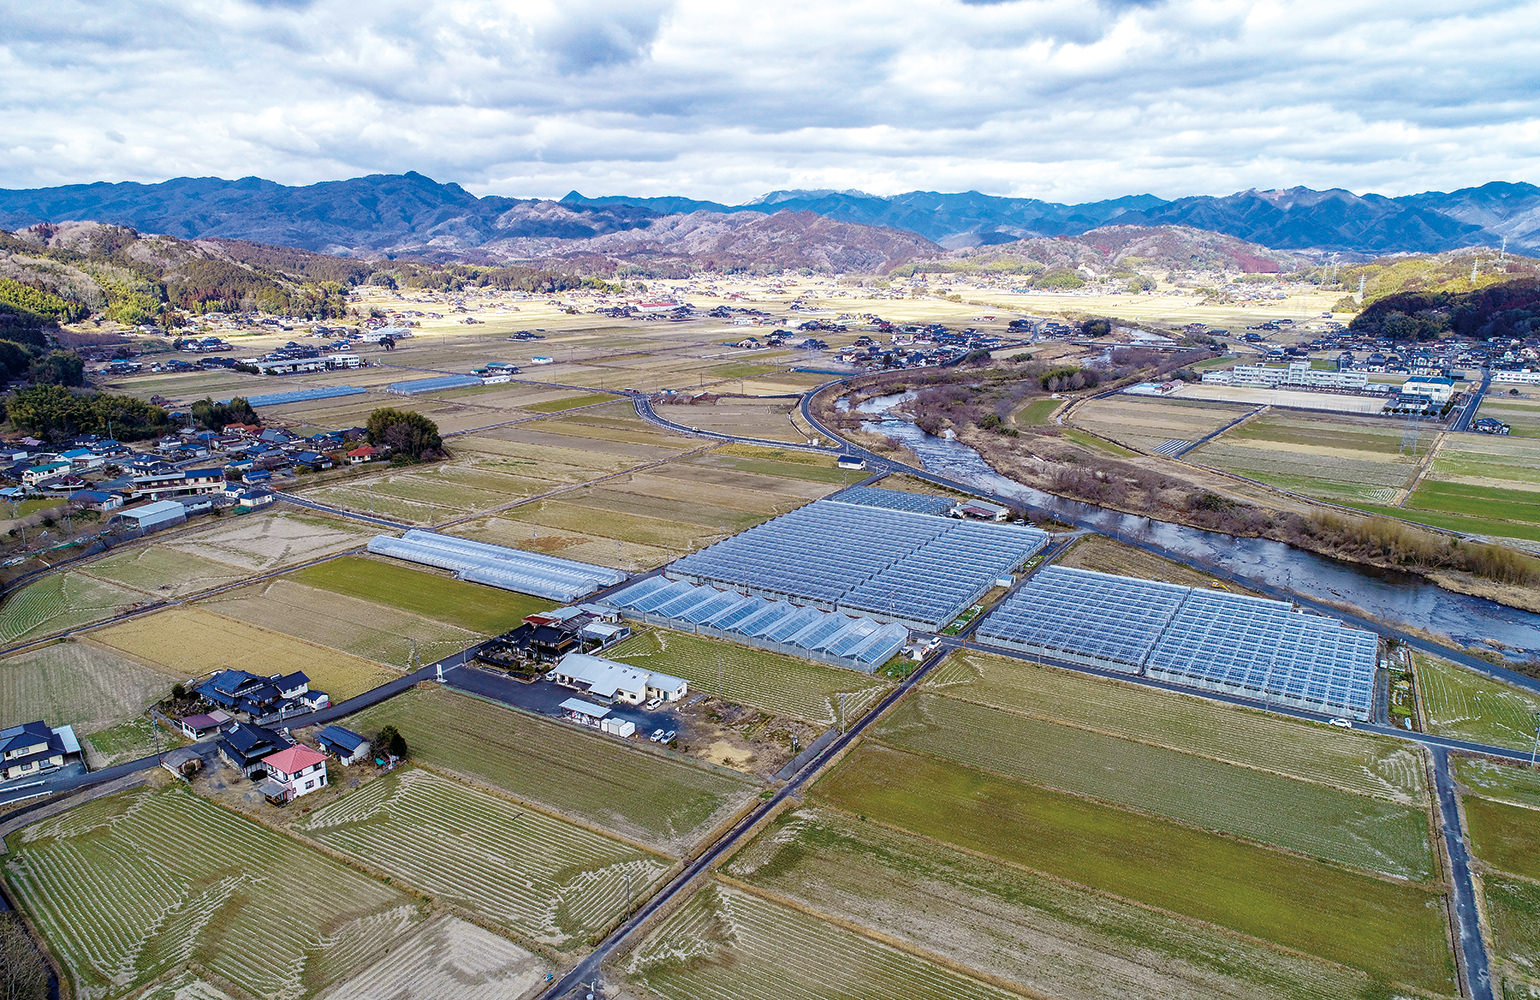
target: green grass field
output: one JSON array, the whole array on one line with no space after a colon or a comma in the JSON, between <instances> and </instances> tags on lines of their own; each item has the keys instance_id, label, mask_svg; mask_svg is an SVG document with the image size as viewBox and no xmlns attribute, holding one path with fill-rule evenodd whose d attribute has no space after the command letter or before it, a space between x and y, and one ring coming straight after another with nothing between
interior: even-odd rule
<instances>
[{"instance_id":1,"label":"green grass field","mask_svg":"<svg viewBox=\"0 0 1540 1000\"><path fill-rule=\"evenodd\" d=\"M750 997L778 1000L827 1000L836 996L870 1000L1013 1000L1018 994L973 979L848 930L734 888L709 883L644 940L624 963L628 978L663 1000L743 1000Z\"/></svg>"},{"instance_id":2,"label":"green grass field","mask_svg":"<svg viewBox=\"0 0 1540 1000\"><path fill-rule=\"evenodd\" d=\"M550 601L478 584L464 582L392 561L346 556L297 571L286 578L305 585L385 605L445 622L482 634L496 634L517 626L526 615L552 607Z\"/></svg>"},{"instance_id":3,"label":"green grass field","mask_svg":"<svg viewBox=\"0 0 1540 1000\"><path fill-rule=\"evenodd\" d=\"M91 802L11 835L3 869L6 880L72 977L77 995L85 1000L128 997L160 976L193 963L257 996L294 1000L309 996L364 964L386 942L422 921L422 906L407 895L175 787L158 790L138 789Z\"/></svg>"},{"instance_id":4,"label":"green grass field","mask_svg":"<svg viewBox=\"0 0 1540 1000\"><path fill-rule=\"evenodd\" d=\"M1174 916L1093 893L1035 873L952 849L935 842L832 811L805 808L783 814L725 866L725 873L844 921L870 927L1048 997L1181 997L1190 1000L1334 1000L1359 994L1365 978Z\"/></svg>"},{"instance_id":5,"label":"green grass field","mask_svg":"<svg viewBox=\"0 0 1540 1000\"><path fill-rule=\"evenodd\" d=\"M1495 801L1475 796L1467 796L1462 799L1472 851L1479 860L1492 867L1508 873L1540 881L1540 810Z\"/></svg>"},{"instance_id":6,"label":"green grass field","mask_svg":"<svg viewBox=\"0 0 1540 1000\"><path fill-rule=\"evenodd\" d=\"M1503 800L1540 809L1540 772L1521 766L1479 758L1456 757L1451 760L1457 780L1473 793L1486 798Z\"/></svg>"},{"instance_id":7,"label":"green grass field","mask_svg":"<svg viewBox=\"0 0 1540 1000\"><path fill-rule=\"evenodd\" d=\"M644 898L669 864L664 860L588 830L422 770L399 770L339 799L297 822L295 828L328 846L439 898L470 910L531 940L562 949L583 944L618 917L627 906L627 875L634 880L635 899Z\"/></svg>"},{"instance_id":8,"label":"green grass field","mask_svg":"<svg viewBox=\"0 0 1540 1000\"><path fill-rule=\"evenodd\" d=\"M396 725L408 742L413 757L424 764L463 775L562 814L572 816L666 850L682 850L754 792L757 786L750 781L629 746L615 739L436 688L419 688L354 715L350 724L368 733L388 724Z\"/></svg>"},{"instance_id":9,"label":"green grass field","mask_svg":"<svg viewBox=\"0 0 1540 1000\"><path fill-rule=\"evenodd\" d=\"M614 400L616 397L607 393L590 393L572 395L525 405L524 409L536 412L554 413Z\"/></svg>"},{"instance_id":10,"label":"green grass field","mask_svg":"<svg viewBox=\"0 0 1540 1000\"><path fill-rule=\"evenodd\" d=\"M687 678L696 693L718 693L718 662L721 666L722 698L818 724L832 724L836 721L838 692L846 692L846 722L854 720L888 686L880 679L853 671L814 663L778 653L687 633L654 628L643 631L606 653L608 658Z\"/></svg>"},{"instance_id":11,"label":"green grass field","mask_svg":"<svg viewBox=\"0 0 1540 1000\"><path fill-rule=\"evenodd\" d=\"M1018 409L1011 415L1011 420L1015 425L1023 427L1033 427L1047 424L1055 410L1064 404L1064 400L1049 397L1033 400Z\"/></svg>"},{"instance_id":12,"label":"green grass field","mask_svg":"<svg viewBox=\"0 0 1540 1000\"><path fill-rule=\"evenodd\" d=\"M1405 803L1425 803L1426 785L1419 756L1398 741L1355 731L1345 731L1221 705L1185 695L1154 690L1006 658L969 652L951 655L926 678L923 686L936 692L1053 721L1120 736Z\"/></svg>"},{"instance_id":13,"label":"green grass field","mask_svg":"<svg viewBox=\"0 0 1540 1000\"><path fill-rule=\"evenodd\" d=\"M961 767L866 743L815 784L814 801L1090 887L1189 916L1426 989L1448 993L1454 985L1440 894L1389 882Z\"/></svg>"},{"instance_id":14,"label":"green grass field","mask_svg":"<svg viewBox=\"0 0 1540 1000\"><path fill-rule=\"evenodd\" d=\"M1518 689L1486 678L1466 668L1419 652L1414 654L1415 668L1429 733L1522 750L1532 747L1540 699Z\"/></svg>"},{"instance_id":15,"label":"green grass field","mask_svg":"<svg viewBox=\"0 0 1540 1000\"><path fill-rule=\"evenodd\" d=\"M1012 778L1360 868L1419 881L1431 879L1434 874L1427 811L1112 736L1020 716L958 700L924 695L909 699L882 719L873 736L891 745L998 773Z\"/></svg>"},{"instance_id":16,"label":"green grass field","mask_svg":"<svg viewBox=\"0 0 1540 1000\"><path fill-rule=\"evenodd\" d=\"M1534 987L1540 980L1540 884L1500 875L1486 875L1482 882L1494 947L1492 956L1501 962L1496 978L1503 980L1506 987L1498 996L1518 998L1534 995ZM1513 971L1503 970L1503 964Z\"/></svg>"},{"instance_id":17,"label":"green grass field","mask_svg":"<svg viewBox=\"0 0 1540 1000\"><path fill-rule=\"evenodd\" d=\"M1225 433L1186 456L1188 460L1245 476L1274 486L1329 500L1371 502L1386 500L1411 480L1419 458L1401 449L1404 428L1395 422L1366 418L1311 416L1271 411Z\"/></svg>"}]
</instances>

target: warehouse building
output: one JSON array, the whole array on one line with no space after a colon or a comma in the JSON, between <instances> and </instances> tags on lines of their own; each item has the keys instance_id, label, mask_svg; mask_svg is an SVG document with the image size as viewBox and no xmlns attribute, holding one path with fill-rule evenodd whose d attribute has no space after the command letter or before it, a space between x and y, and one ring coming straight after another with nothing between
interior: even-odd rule
<instances>
[{"instance_id":1,"label":"warehouse building","mask_svg":"<svg viewBox=\"0 0 1540 1000\"><path fill-rule=\"evenodd\" d=\"M555 683L596 697L636 705L655 698L668 702L678 701L688 693L688 683L685 679L657 672L652 672L583 653L568 653L548 674Z\"/></svg>"},{"instance_id":2,"label":"warehouse building","mask_svg":"<svg viewBox=\"0 0 1540 1000\"><path fill-rule=\"evenodd\" d=\"M122 510L113 517L113 521L126 522L136 529L147 531L153 531L186 522L187 511L185 506L173 500L160 500L137 507Z\"/></svg>"}]
</instances>

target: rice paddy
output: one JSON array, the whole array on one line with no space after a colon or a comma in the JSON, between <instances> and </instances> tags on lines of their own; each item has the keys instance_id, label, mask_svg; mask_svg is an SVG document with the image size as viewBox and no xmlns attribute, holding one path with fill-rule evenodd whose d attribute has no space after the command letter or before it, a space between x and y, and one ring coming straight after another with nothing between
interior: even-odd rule
<instances>
[{"instance_id":1,"label":"rice paddy","mask_svg":"<svg viewBox=\"0 0 1540 1000\"><path fill-rule=\"evenodd\" d=\"M1403 427L1393 421L1339 416L1310 416L1269 412L1238 426L1185 456L1188 460L1245 476L1281 488L1328 500L1372 502L1387 495L1381 492L1402 489L1412 480L1420 456L1402 450Z\"/></svg>"},{"instance_id":2,"label":"rice paddy","mask_svg":"<svg viewBox=\"0 0 1540 1000\"><path fill-rule=\"evenodd\" d=\"M1416 676L1428 731L1440 735L1522 750L1529 750L1535 738L1536 716L1540 711L1540 698L1492 680L1445 660L1418 652L1414 654Z\"/></svg>"},{"instance_id":3,"label":"rice paddy","mask_svg":"<svg viewBox=\"0 0 1540 1000\"><path fill-rule=\"evenodd\" d=\"M208 803L177 786L158 790L143 788L93 801L11 835L2 868L7 882L66 968L82 1000L128 997L157 978L193 963L255 995L288 1000L306 997L366 965L385 941L408 932L423 919L422 905L405 894Z\"/></svg>"},{"instance_id":4,"label":"rice paddy","mask_svg":"<svg viewBox=\"0 0 1540 1000\"><path fill-rule=\"evenodd\" d=\"M625 911L629 902L646 895L669 864L663 859L535 810L418 769L398 770L334 801L297 822L295 828L329 847L432 895L472 911L538 943L566 949L585 943Z\"/></svg>"},{"instance_id":5,"label":"rice paddy","mask_svg":"<svg viewBox=\"0 0 1540 1000\"><path fill-rule=\"evenodd\" d=\"M1073 423L1105 438L1142 451L1160 451L1163 447L1189 445L1243 416L1253 408L1246 406L1190 400L1151 398L1119 394L1104 398L1089 400L1076 408L1071 419Z\"/></svg>"},{"instance_id":6,"label":"rice paddy","mask_svg":"<svg viewBox=\"0 0 1540 1000\"><path fill-rule=\"evenodd\" d=\"M747 780L627 745L608 737L433 687L421 687L359 713L349 725L367 733L391 723L405 736L415 761L457 774L565 816L569 816L672 853L682 851L746 800L758 787Z\"/></svg>"}]
</instances>

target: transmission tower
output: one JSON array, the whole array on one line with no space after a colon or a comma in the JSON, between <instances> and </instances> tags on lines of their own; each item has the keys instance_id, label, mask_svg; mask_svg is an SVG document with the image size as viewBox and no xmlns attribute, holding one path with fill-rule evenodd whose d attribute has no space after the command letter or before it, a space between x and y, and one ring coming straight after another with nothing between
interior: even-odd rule
<instances>
[{"instance_id":1,"label":"transmission tower","mask_svg":"<svg viewBox=\"0 0 1540 1000\"><path fill-rule=\"evenodd\" d=\"M1362 304L1366 283L1366 274L1360 274L1357 296L1357 301Z\"/></svg>"},{"instance_id":2,"label":"transmission tower","mask_svg":"<svg viewBox=\"0 0 1540 1000\"><path fill-rule=\"evenodd\" d=\"M1505 236L1502 240L1500 252L1500 259L1499 261L1500 269L1505 270L1506 258L1506 251L1507 237Z\"/></svg>"},{"instance_id":3,"label":"transmission tower","mask_svg":"<svg viewBox=\"0 0 1540 1000\"><path fill-rule=\"evenodd\" d=\"M1477 281L1479 265L1479 256L1473 260L1473 263L1470 277L1470 281L1473 285Z\"/></svg>"},{"instance_id":4,"label":"transmission tower","mask_svg":"<svg viewBox=\"0 0 1540 1000\"><path fill-rule=\"evenodd\" d=\"M1415 456L1418 452L1420 427L1417 413L1408 411L1407 420L1401 444L1401 451L1405 452L1409 449L1411 455Z\"/></svg>"}]
</instances>

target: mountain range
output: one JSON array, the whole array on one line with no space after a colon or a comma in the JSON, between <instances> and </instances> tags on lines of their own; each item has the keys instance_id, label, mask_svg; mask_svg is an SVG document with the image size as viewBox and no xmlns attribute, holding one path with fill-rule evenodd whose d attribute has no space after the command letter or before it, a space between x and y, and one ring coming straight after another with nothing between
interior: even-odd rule
<instances>
[{"instance_id":1,"label":"mountain range","mask_svg":"<svg viewBox=\"0 0 1540 1000\"><path fill-rule=\"evenodd\" d=\"M966 193L911 192L889 196L826 190L775 191L740 206L676 197L586 197L574 191L560 200L475 196L459 186L409 172L290 187L261 179L178 178L155 184L100 183L25 190L0 190L0 228L15 229L41 222L91 220L189 239L240 239L334 254L468 260L556 260L607 267L639 262L655 270L715 261L719 267L778 266L841 270L878 269L963 248L1000 246L1047 237L1073 237L1109 227L1192 227L1273 249L1373 254L1440 251L1507 241L1514 251L1540 251L1540 186L1496 181L1478 187L1397 197L1295 188L1165 200L1146 193L1079 205Z\"/></svg>"}]
</instances>

